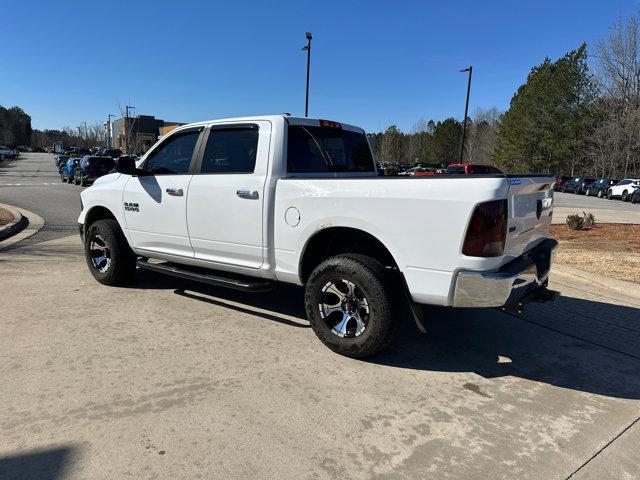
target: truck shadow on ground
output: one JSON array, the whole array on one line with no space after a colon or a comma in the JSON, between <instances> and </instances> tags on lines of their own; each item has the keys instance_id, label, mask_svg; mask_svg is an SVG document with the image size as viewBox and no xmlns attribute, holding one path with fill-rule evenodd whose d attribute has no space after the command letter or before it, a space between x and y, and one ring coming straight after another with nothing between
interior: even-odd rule
<instances>
[{"instance_id":1,"label":"truck shadow on ground","mask_svg":"<svg viewBox=\"0 0 640 480\"><path fill-rule=\"evenodd\" d=\"M386 351L361 361L397 368L442 372L472 372L489 379L511 376L584 392L619 398L640 399L640 320L636 328L626 338L624 352L608 344L602 331L608 325L592 322L572 327L561 314L567 309L574 311L598 311L603 319L613 318L640 319L639 309L569 297L559 297L564 307L543 325L491 309L458 309L434 307L425 307L429 333L425 335L419 333L408 311L402 317L399 331L395 340ZM264 294L252 294L217 288L153 274L145 274L133 288L169 288L182 297L205 302L293 327L308 327L303 302L303 291L301 287L282 285L273 292ZM532 306L533 311L537 316L536 306ZM310 336L309 341L318 341Z\"/></svg>"},{"instance_id":2,"label":"truck shadow on ground","mask_svg":"<svg viewBox=\"0 0 640 480\"><path fill-rule=\"evenodd\" d=\"M76 447L58 447L49 449L33 451L2 457L0 457L0 478L16 480L58 480L64 478L66 469L77 449Z\"/></svg>"}]
</instances>

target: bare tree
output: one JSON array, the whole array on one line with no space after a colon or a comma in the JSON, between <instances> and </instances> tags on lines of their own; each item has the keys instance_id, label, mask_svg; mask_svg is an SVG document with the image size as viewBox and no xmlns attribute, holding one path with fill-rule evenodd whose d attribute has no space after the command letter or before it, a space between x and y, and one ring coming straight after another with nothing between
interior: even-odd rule
<instances>
[{"instance_id":1,"label":"bare tree","mask_svg":"<svg viewBox=\"0 0 640 480\"><path fill-rule=\"evenodd\" d=\"M468 127L468 131L465 143L465 148L464 161L469 162L487 164L493 164L492 156L496 146L500 129L500 123L501 113L494 107L488 110L484 110L479 107L474 114Z\"/></svg>"}]
</instances>

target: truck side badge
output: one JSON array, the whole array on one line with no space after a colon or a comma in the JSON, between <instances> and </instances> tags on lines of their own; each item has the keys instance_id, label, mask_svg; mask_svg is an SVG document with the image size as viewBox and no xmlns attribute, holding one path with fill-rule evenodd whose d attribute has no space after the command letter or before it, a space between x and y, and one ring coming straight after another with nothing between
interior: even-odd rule
<instances>
[{"instance_id":1,"label":"truck side badge","mask_svg":"<svg viewBox=\"0 0 640 480\"><path fill-rule=\"evenodd\" d=\"M124 202L124 207L125 211L138 212L139 212L139 205L138 203L134 203Z\"/></svg>"}]
</instances>

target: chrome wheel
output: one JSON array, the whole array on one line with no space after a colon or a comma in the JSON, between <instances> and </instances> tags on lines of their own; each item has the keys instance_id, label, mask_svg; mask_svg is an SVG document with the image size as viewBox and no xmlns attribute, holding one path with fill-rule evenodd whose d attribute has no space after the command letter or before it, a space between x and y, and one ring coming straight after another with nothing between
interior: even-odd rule
<instances>
[{"instance_id":1,"label":"chrome wheel","mask_svg":"<svg viewBox=\"0 0 640 480\"><path fill-rule=\"evenodd\" d=\"M369 321L369 305L361 289L352 282L344 279L336 279L326 283L321 290L318 306L322 319L334 334L342 338L349 337L357 337L363 333Z\"/></svg>"},{"instance_id":2,"label":"chrome wheel","mask_svg":"<svg viewBox=\"0 0 640 480\"><path fill-rule=\"evenodd\" d=\"M91 238L89 247L91 263L95 269L104 274L108 271L111 264L111 252L104 239L101 235L96 235Z\"/></svg>"}]
</instances>

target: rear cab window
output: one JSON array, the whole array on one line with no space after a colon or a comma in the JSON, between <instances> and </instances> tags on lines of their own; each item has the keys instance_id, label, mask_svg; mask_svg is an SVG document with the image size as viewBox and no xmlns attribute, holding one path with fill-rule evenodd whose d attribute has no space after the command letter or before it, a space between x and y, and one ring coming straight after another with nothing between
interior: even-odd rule
<instances>
[{"instance_id":1,"label":"rear cab window","mask_svg":"<svg viewBox=\"0 0 640 480\"><path fill-rule=\"evenodd\" d=\"M337 172L360 173L377 173L369 144L365 132L358 132L343 128L334 122L326 122L328 126L298 125L289 125L288 130L287 159L287 173L332 173Z\"/></svg>"}]
</instances>

